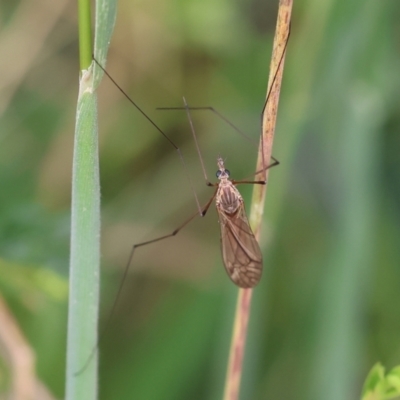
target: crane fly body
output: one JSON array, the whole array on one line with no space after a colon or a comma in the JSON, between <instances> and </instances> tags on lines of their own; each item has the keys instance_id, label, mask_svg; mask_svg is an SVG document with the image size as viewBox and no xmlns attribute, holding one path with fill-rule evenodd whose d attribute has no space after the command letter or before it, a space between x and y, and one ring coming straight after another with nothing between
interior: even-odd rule
<instances>
[{"instance_id":1,"label":"crane fly body","mask_svg":"<svg viewBox=\"0 0 400 400\"><path fill-rule=\"evenodd\" d=\"M258 184L265 184L267 181L240 181L230 180L230 172L225 168L223 158L217 157L218 170L216 174L220 182L213 184L209 182L207 176L189 110L207 110L212 112L224 121L239 133L248 138L242 131L237 128L226 118L212 107L189 107L184 98L184 107L171 107L157 108L161 110L186 110L194 140L207 185L217 187L213 195L204 207L200 207L189 173L187 177L196 199L198 211L188 218L170 233L139 243L133 244L115 300L105 328L100 336L102 338L114 313L136 249L143 246L158 242L176 235L197 216L205 216L210 205L215 198L221 233L221 249L224 266L230 278L239 288L253 288L259 283L262 273L262 254L258 243L250 226L245 210L244 201L236 186L241 183ZM150 124L167 140L177 153L186 171L186 165L181 150L132 98L126 92L95 58L93 58L96 65L107 75L110 80L127 99ZM284 48L263 107L261 115L263 116L282 61L286 52L287 40ZM75 373L76 377L84 371L96 353L100 340L98 340L84 365ZM256 173L264 172L268 169L279 164L278 160L271 156L274 162Z\"/></svg>"},{"instance_id":2,"label":"crane fly body","mask_svg":"<svg viewBox=\"0 0 400 400\"><path fill-rule=\"evenodd\" d=\"M262 272L262 254L257 241L251 229L245 210L243 198L233 182L229 178L230 175L229 170L225 169L223 158L217 157L218 170L216 175L219 180L218 188L216 192L216 206L219 218L221 233L221 248L224 265L227 272L232 281L238 286L242 288L251 288L257 285L261 278Z\"/></svg>"},{"instance_id":3,"label":"crane fly body","mask_svg":"<svg viewBox=\"0 0 400 400\"><path fill-rule=\"evenodd\" d=\"M207 176L189 110L206 110L211 111L242 135L248 137L244 133L234 126L228 119L211 107L189 107L184 98L184 107L168 107L156 108L160 110L186 110L195 144L199 157L207 185L217 187L214 194L204 207L200 207L189 173L187 177L195 196L198 207L198 211L191 216L175 229L171 233L142 242L133 245L125 269L124 275L114 306L117 302L124 281L136 249L175 236L198 215L204 216L215 197L221 232L221 248L224 265L229 276L236 285L242 288L252 288L259 283L262 273L262 254L258 243L251 229L245 210L243 198L236 187L238 183L265 184L265 181L236 181L229 178L229 170L225 169L224 162L221 156L217 158L218 171L216 175L220 182L213 184L209 182ZM181 151L175 144L163 131L133 100L99 63L95 58L96 63L134 107L160 132L176 151L185 169L186 165ZM262 172L280 163L273 157L274 162L257 172ZM271 89L265 101L262 113L263 114L271 92ZM286 44L281 58L281 62L286 48ZM277 75L276 71L273 82Z\"/></svg>"}]
</instances>

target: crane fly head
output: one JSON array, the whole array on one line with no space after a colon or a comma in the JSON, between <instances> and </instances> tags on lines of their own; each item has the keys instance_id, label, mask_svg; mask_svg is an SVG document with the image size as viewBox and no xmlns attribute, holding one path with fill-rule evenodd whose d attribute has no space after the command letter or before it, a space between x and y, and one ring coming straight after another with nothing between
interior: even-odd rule
<instances>
[{"instance_id":1,"label":"crane fly head","mask_svg":"<svg viewBox=\"0 0 400 400\"><path fill-rule=\"evenodd\" d=\"M224 161L221 157L218 157L217 160L218 170L216 173L216 177L220 180L225 180L229 179L230 173L230 171L226 169L225 170Z\"/></svg>"}]
</instances>

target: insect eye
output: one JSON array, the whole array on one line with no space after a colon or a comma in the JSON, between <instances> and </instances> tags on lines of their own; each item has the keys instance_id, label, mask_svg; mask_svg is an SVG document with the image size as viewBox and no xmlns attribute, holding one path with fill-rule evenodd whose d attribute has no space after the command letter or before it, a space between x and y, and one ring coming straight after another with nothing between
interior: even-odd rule
<instances>
[{"instance_id":1,"label":"insect eye","mask_svg":"<svg viewBox=\"0 0 400 400\"><path fill-rule=\"evenodd\" d=\"M216 173L216 177L219 178L221 176L221 172L219 169Z\"/></svg>"},{"instance_id":2,"label":"insect eye","mask_svg":"<svg viewBox=\"0 0 400 400\"><path fill-rule=\"evenodd\" d=\"M226 169L225 168L225 173L229 178L230 174L230 171Z\"/></svg>"}]
</instances>

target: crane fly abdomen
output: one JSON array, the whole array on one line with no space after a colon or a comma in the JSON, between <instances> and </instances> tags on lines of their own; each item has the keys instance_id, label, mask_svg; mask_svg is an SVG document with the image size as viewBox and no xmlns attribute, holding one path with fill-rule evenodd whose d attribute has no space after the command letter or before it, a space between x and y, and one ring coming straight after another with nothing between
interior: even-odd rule
<instances>
[{"instance_id":1,"label":"crane fly abdomen","mask_svg":"<svg viewBox=\"0 0 400 400\"><path fill-rule=\"evenodd\" d=\"M261 278L262 272L262 254L258 243L250 227L246 214L243 200L238 190L229 179L229 175L224 168L222 159L218 159L219 173L218 177L220 181L216 196L216 206L219 218L221 233L221 246L224 265L227 272L232 281L238 286L242 288L251 288L257 285Z\"/></svg>"}]
</instances>

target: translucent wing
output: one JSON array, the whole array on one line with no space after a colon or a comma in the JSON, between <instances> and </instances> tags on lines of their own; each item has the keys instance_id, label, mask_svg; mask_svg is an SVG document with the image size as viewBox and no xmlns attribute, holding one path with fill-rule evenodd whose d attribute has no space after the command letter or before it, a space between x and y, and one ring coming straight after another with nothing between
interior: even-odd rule
<instances>
[{"instance_id":1,"label":"translucent wing","mask_svg":"<svg viewBox=\"0 0 400 400\"><path fill-rule=\"evenodd\" d=\"M261 279L262 271L262 253L251 229L245 211L243 203L234 215L227 214L217 207L221 230L221 243L223 260L227 273L235 284L243 288L250 288L256 286Z\"/></svg>"}]
</instances>

